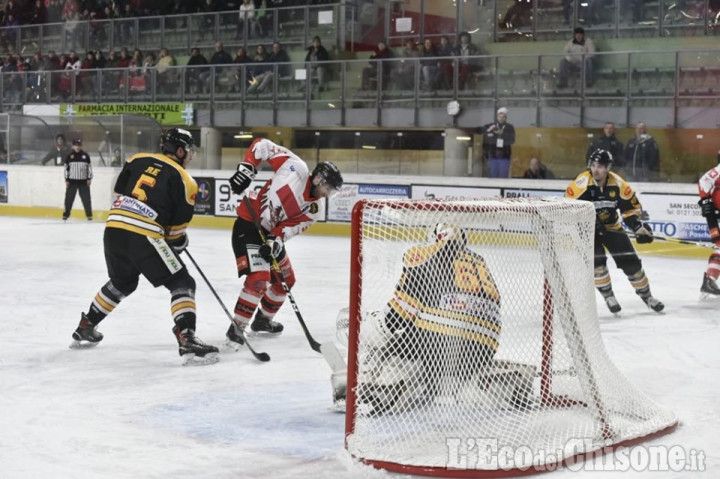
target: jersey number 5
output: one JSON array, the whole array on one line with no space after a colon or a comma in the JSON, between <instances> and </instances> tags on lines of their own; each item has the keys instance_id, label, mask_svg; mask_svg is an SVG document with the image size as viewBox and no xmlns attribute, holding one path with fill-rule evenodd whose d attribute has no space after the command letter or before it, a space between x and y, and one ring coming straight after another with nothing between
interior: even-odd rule
<instances>
[{"instance_id":1,"label":"jersey number 5","mask_svg":"<svg viewBox=\"0 0 720 479\"><path fill-rule=\"evenodd\" d=\"M155 186L156 182L156 178L145 174L142 174L136 183L132 193L134 197L143 202L147 200L147 195L142 187L147 186L151 188Z\"/></svg>"}]
</instances>

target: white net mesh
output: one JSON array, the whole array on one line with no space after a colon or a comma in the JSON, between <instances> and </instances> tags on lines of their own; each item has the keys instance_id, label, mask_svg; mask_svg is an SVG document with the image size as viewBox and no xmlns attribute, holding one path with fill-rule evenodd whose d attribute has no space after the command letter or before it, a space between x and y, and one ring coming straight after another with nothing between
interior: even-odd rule
<instances>
[{"instance_id":1,"label":"white net mesh","mask_svg":"<svg viewBox=\"0 0 720 479\"><path fill-rule=\"evenodd\" d=\"M452 444L477 447L477 451L504 446L557 453L563 458L648 435L672 426L678 419L632 386L609 360L600 337L593 284L593 227L596 215L591 203L554 199L501 199L456 202L366 201L358 228L360 288L353 293L351 312L359 310L359 317L350 319L350 328L356 328L356 344L349 344L349 360L358 370L349 379L348 413L353 416L346 447L354 456L368 460L423 467L448 468ZM496 469L496 458L479 455L473 469ZM530 464L514 463L510 467L524 467Z\"/></svg>"}]
</instances>

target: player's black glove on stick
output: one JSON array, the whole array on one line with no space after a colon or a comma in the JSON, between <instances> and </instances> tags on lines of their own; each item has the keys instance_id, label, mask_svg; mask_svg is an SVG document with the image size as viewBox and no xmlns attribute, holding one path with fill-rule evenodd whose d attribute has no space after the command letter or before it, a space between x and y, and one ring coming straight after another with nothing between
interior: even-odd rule
<instances>
[{"instance_id":1,"label":"player's black glove on stick","mask_svg":"<svg viewBox=\"0 0 720 479\"><path fill-rule=\"evenodd\" d=\"M259 253L266 261L270 262L274 259L278 258L281 254L284 246L281 238L270 235L268 235L264 244L260 246Z\"/></svg>"},{"instance_id":2,"label":"player's black glove on stick","mask_svg":"<svg viewBox=\"0 0 720 479\"><path fill-rule=\"evenodd\" d=\"M638 222L633 225L633 228L635 232L636 238L637 243L642 244L652 243L654 239L651 228L649 224L638 221Z\"/></svg>"},{"instance_id":3,"label":"player's black glove on stick","mask_svg":"<svg viewBox=\"0 0 720 479\"><path fill-rule=\"evenodd\" d=\"M236 172L229 180L232 192L236 194L241 194L249 187L257 172L255 167L251 164L243 162L239 164Z\"/></svg>"},{"instance_id":4,"label":"player's black glove on stick","mask_svg":"<svg viewBox=\"0 0 720 479\"><path fill-rule=\"evenodd\" d=\"M702 198L698 203L701 209L701 213L703 217L707 218L713 216L715 213L715 207L712 198L708 197L706 198Z\"/></svg>"},{"instance_id":5,"label":"player's black glove on stick","mask_svg":"<svg viewBox=\"0 0 720 479\"><path fill-rule=\"evenodd\" d=\"M187 234L183 234L181 237L173 241L170 245L176 254L180 254L186 249L189 244L189 240Z\"/></svg>"}]
</instances>

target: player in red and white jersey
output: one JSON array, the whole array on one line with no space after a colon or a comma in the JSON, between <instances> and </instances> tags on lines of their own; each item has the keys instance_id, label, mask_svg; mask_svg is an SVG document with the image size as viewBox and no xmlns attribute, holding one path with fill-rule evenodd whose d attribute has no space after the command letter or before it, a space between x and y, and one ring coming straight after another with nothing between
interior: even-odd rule
<instances>
[{"instance_id":1,"label":"player in red and white jersey","mask_svg":"<svg viewBox=\"0 0 720 479\"><path fill-rule=\"evenodd\" d=\"M239 277L246 277L234 309L234 321L226 334L229 345L236 348L244 343L243 334L257 308L251 327L252 331L276 334L282 332L283 325L272 320L287 297L281 282L282 278L291 289L295 281L294 271L285 250L284 243L307 229L316 219L319 208L318 202L334 194L344 183L337 166L329 162L319 162L311 174L306 163L291 151L266 139L256 139L251 145L237 171L230 180L232 191L237 194L243 193L251 183L260 164L264 161L272 167L274 174L258 192L251 193L240 204L237 209L238 216L233 227L232 243ZM280 266L280 274L271 267L275 261ZM262 236L256 225L258 221L262 230Z\"/></svg>"},{"instance_id":2,"label":"player in red and white jersey","mask_svg":"<svg viewBox=\"0 0 720 479\"><path fill-rule=\"evenodd\" d=\"M704 174L700 179L698 183L700 199L699 203L702 215L707 221L711 239L715 246L715 249L709 259L708 267L704 275L701 291L704 295L709 295L720 296L720 289L716 282L720 274L720 230L718 226L718 220L720 217L720 162L718 165Z\"/></svg>"}]
</instances>

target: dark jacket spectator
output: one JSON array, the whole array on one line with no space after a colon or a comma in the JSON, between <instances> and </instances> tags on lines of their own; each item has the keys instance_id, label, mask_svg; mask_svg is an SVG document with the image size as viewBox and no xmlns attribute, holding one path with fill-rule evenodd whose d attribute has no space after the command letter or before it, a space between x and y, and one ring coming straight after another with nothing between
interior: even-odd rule
<instances>
[{"instance_id":1,"label":"dark jacket spectator","mask_svg":"<svg viewBox=\"0 0 720 479\"><path fill-rule=\"evenodd\" d=\"M45 156L42 160L42 165L46 165L48 162L52 161L55 166L63 166L65 157L70 153L70 148L67 146L65 137L61 134L58 134L55 139L55 142L53 146Z\"/></svg>"},{"instance_id":2,"label":"dark jacket spectator","mask_svg":"<svg viewBox=\"0 0 720 479\"><path fill-rule=\"evenodd\" d=\"M362 89L365 90L373 89L372 81L377 79L378 66L379 60L384 60L392 58L394 56L391 50L387 47L387 43L383 40L379 41L375 50L370 57L370 66L363 69L362 82ZM391 62L385 61L382 64L382 88L385 88L389 77L392 70L392 66Z\"/></svg>"},{"instance_id":3,"label":"dark jacket spectator","mask_svg":"<svg viewBox=\"0 0 720 479\"><path fill-rule=\"evenodd\" d=\"M603 134L589 145L586 155L586 162L588 161L590 156L595 150L602 149L610 152L613 157L614 163L613 167L623 167L624 160L623 153L624 148L622 142L615 137L615 125L611 122L607 122L604 127Z\"/></svg>"},{"instance_id":4,"label":"dark jacket spectator","mask_svg":"<svg viewBox=\"0 0 720 479\"><path fill-rule=\"evenodd\" d=\"M319 36L315 36L313 39L313 44L307 49L307 53L305 58L305 62L310 64L309 73L317 77L317 83L320 92L324 90L330 71L330 64L318 64L318 62L325 62L330 59L329 54L322 44Z\"/></svg>"},{"instance_id":5,"label":"dark jacket spectator","mask_svg":"<svg viewBox=\"0 0 720 479\"><path fill-rule=\"evenodd\" d=\"M187 88L196 92L201 89L200 74L206 73L208 70L207 64L208 64L207 60L200 52L199 48L192 48L190 57L187 64L188 67L185 71Z\"/></svg>"},{"instance_id":6,"label":"dark jacket spectator","mask_svg":"<svg viewBox=\"0 0 720 479\"><path fill-rule=\"evenodd\" d=\"M490 177L508 178L509 176L512 151L511 147L515 142L516 135L513 125L507 122L508 108L502 107L497 110L496 121L482 127L481 132L484 133L483 150L485 160L489 161L490 169Z\"/></svg>"},{"instance_id":7,"label":"dark jacket spectator","mask_svg":"<svg viewBox=\"0 0 720 479\"><path fill-rule=\"evenodd\" d=\"M33 24L42 24L47 23L48 17L48 12L43 0L35 0L33 8L30 14L28 19L28 23Z\"/></svg>"},{"instance_id":8,"label":"dark jacket spectator","mask_svg":"<svg viewBox=\"0 0 720 479\"><path fill-rule=\"evenodd\" d=\"M524 173L523 178L530 179L554 179L555 177L554 173L548 168L538 159L538 158L534 157L530 159L528 167Z\"/></svg>"},{"instance_id":9,"label":"dark jacket spectator","mask_svg":"<svg viewBox=\"0 0 720 479\"><path fill-rule=\"evenodd\" d=\"M629 140L625 149L624 167L624 171L628 180L633 181L647 182L656 180L659 169L660 155L656 139L647 133L647 128L644 122L639 122L636 126L636 135Z\"/></svg>"},{"instance_id":10,"label":"dark jacket spectator","mask_svg":"<svg viewBox=\"0 0 720 479\"><path fill-rule=\"evenodd\" d=\"M278 75L281 77L286 77L291 75L291 70L290 59L286 51L279 42L274 42L272 47L272 51L270 52L268 61L271 63L279 63L278 68Z\"/></svg>"},{"instance_id":11,"label":"dark jacket spectator","mask_svg":"<svg viewBox=\"0 0 720 479\"><path fill-rule=\"evenodd\" d=\"M454 52L454 56L459 57L458 85L460 89L465 89L469 75L479 69L477 61L469 57L480 55L480 52L476 45L472 44L470 32L462 32L458 38L458 43L455 47Z\"/></svg>"}]
</instances>

